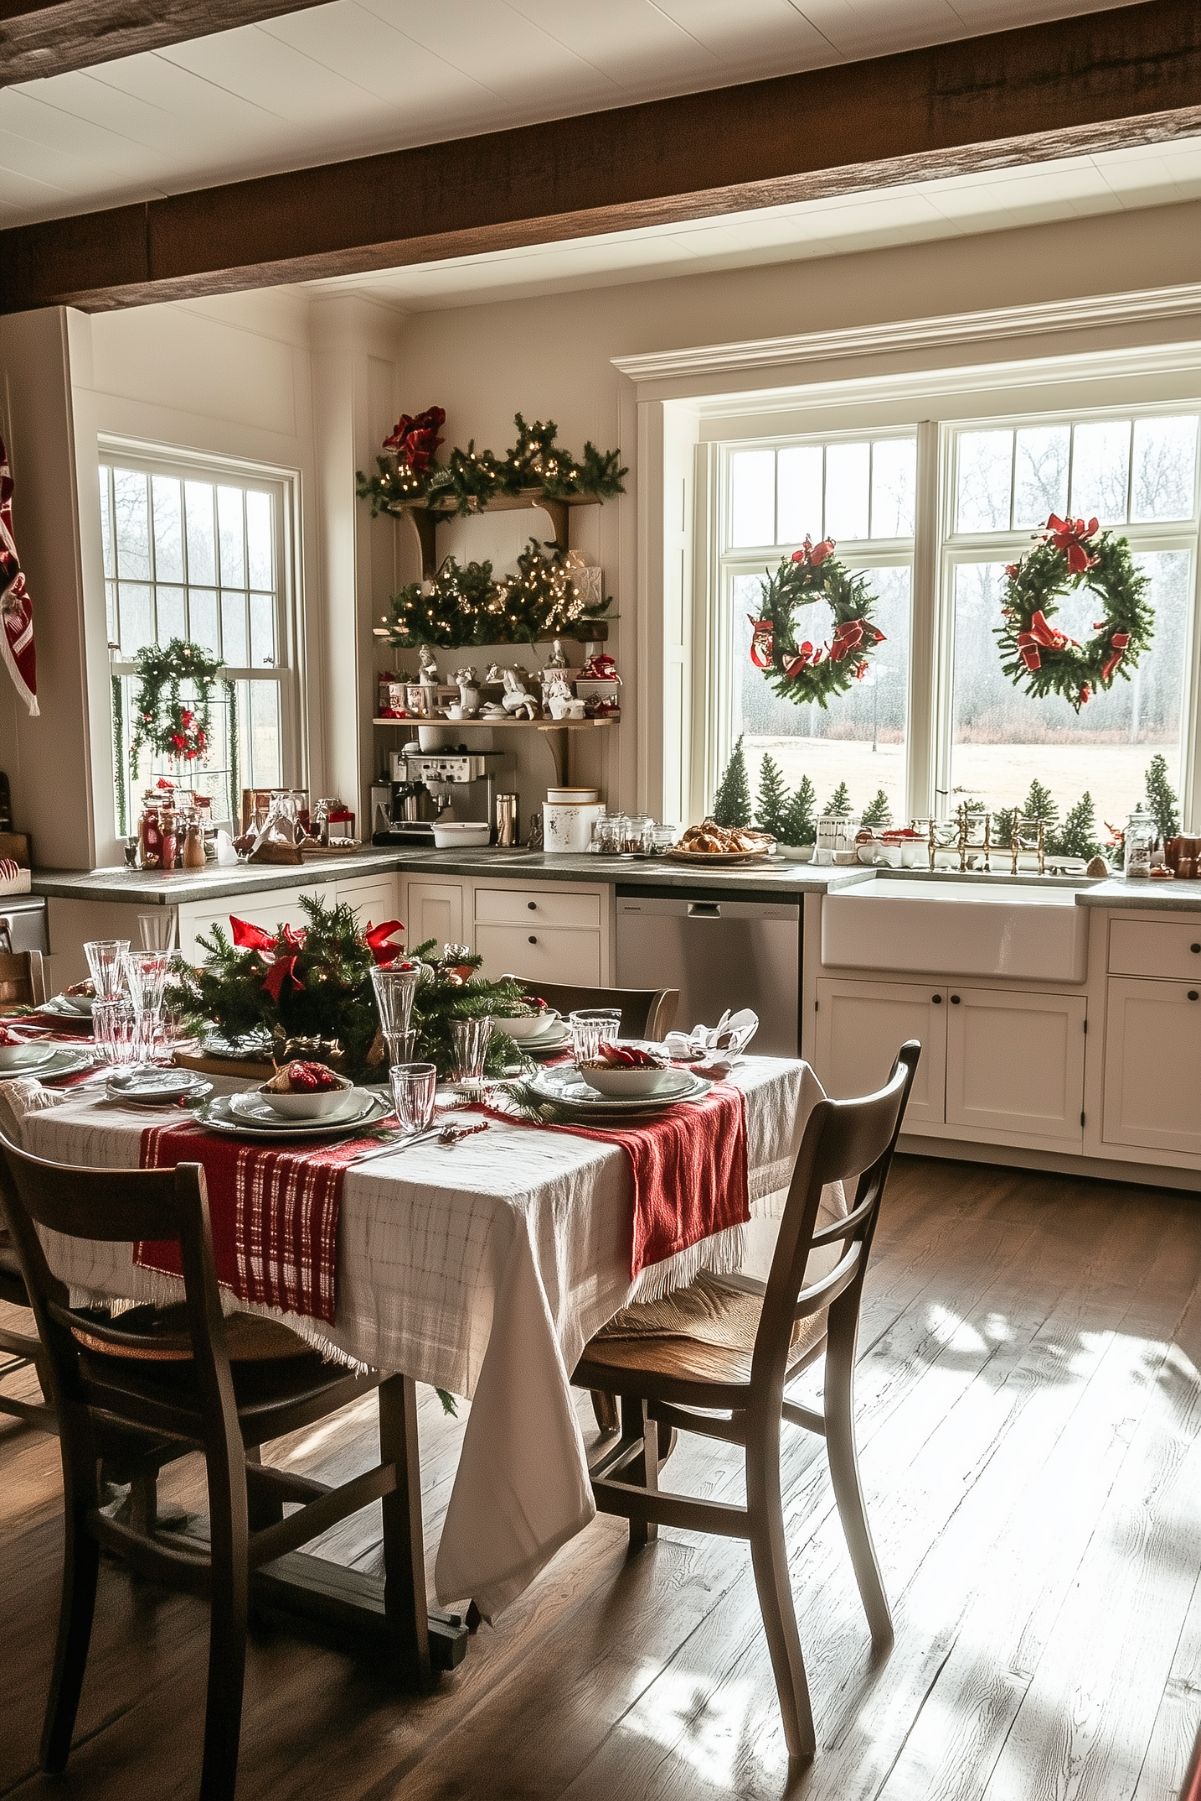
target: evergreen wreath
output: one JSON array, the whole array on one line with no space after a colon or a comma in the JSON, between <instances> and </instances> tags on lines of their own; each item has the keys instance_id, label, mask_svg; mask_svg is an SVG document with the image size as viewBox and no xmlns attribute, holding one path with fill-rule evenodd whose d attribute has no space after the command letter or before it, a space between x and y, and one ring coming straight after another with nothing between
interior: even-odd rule
<instances>
[{"instance_id":1,"label":"evergreen wreath","mask_svg":"<svg viewBox=\"0 0 1201 1801\"><path fill-rule=\"evenodd\" d=\"M1005 675L1036 699L1058 693L1078 713L1095 692L1108 690L1118 674L1126 681L1154 636L1154 611L1145 596L1149 578L1135 567L1128 540L1098 529L1098 519L1064 518L1051 514L1045 530L1019 562L1005 566L1006 583L1002 599L1003 624L996 630ZM1093 635L1082 645L1052 624L1059 599L1083 586L1099 599L1103 617L1094 624Z\"/></svg>"},{"instance_id":2,"label":"evergreen wreath","mask_svg":"<svg viewBox=\"0 0 1201 1801\"><path fill-rule=\"evenodd\" d=\"M870 656L885 636L871 620L876 601L863 574L851 572L834 554L835 540L827 538L814 545L807 534L800 548L782 560L774 574L768 571L759 618L748 617L753 633L749 656L777 694L799 705L815 702L825 709L831 696L843 693L868 674ZM796 610L822 599L831 609L834 629L828 645L798 638Z\"/></svg>"},{"instance_id":3,"label":"evergreen wreath","mask_svg":"<svg viewBox=\"0 0 1201 1801\"><path fill-rule=\"evenodd\" d=\"M465 517L483 510L494 498L526 494L555 499L582 497L604 499L623 493L626 468L620 464L619 450L601 451L588 441L579 460L558 443L555 422L527 422L521 413L516 414L517 441L502 459L488 449L476 450L473 438L464 449L453 447L442 464L435 453L442 440L438 433L446 417L442 408L430 408L415 417L403 415L383 445L375 475L356 474L358 496L370 502L372 514L404 511L407 507L432 504Z\"/></svg>"},{"instance_id":4,"label":"evergreen wreath","mask_svg":"<svg viewBox=\"0 0 1201 1801\"><path fill-rule=\"evenodd\" d=\"M209 743L211 692L223 665L196 643L175 638L164 645L146 646L134 657L139 684L132 704L131 763L136 772L142 747L148 746L165 757L190 762L203 756ZM194 687L196 700L185 703L180 692L184 682Z\"/></svg>"},{"instance_id":5,"label":"evergreen wreath","mask_svg":"<svg viewBox=\"0 0 1201 1801\"><path fill-rule=\"evenodd\" d=\"M478 976L482 959L459 946L438 948L432 939L406 952L396 938L405 927L394 919L363 931L352 908L344 902L327 908L319 899L303 895L299 901L308 923L300 929L282 924L273 932L231 917L229 935L219 926L197 940L206 958L198 968L185 968L174 978L168 993L169 1004L199 1030L217 1028L225 1040L249 1040L263 1056L275 1047L282 1061L293 1055L315 1055L356 1080L386 1078L386 1057L370 975L376 966L417 967L420 977L412 1006L418 1058L434 1062L443 1075L453 1067L450 1020L461 1017L512 1016L526 1001L521 985L511 977L492 982ZM499 1030L489 1047L489 1071L495 1073L514 1060L514 1044Z\"/></svg>"}]
</instances>

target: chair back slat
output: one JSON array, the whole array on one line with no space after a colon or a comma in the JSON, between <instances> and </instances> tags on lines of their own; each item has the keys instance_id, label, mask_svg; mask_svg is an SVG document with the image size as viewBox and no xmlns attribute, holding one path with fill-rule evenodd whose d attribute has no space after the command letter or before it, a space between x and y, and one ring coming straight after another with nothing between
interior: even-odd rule
<instances>
[{"instance_id":1,"label":"chair back slat","mask_svg":"<svg viewBox=\"0 0 1201 1801\"><path fill-rule=\"evenodd\" d=\"M47 999L43 955L37 950L21 952L0 952L0 1011L8 1011L21 1006L40 1006Z\"/></svg>"},{"instance_id":2,"label":"chair back slat","mask_svg":"<svg viewBox=\"0 0 1201 1801\"><path fill-rule=\"evenodd\" d=\"M824 1099L813 1108L802 1137L767 1282L754 1352L752 1383L777 1380L787 1362L794 1323L830 1305L844 1293L862 1286L880 1204L922 1047L914 1040L901 1046L887 1085L875 1094L844 1102ZM834 1182L853 1187L853 1199L846 1215L818 1232L816 1225L823 1190ZM845 1249L832 1270L806 1284L806 1268L815 1245L843 1242Z\"/></svg>"},{"instance_id":3,"label":"chair back slat","mask_svg":"<svg viewBox=\"0 0 1201 1801\"><path fill-rule=\"evenodd\" d=\"M59 1164L28 1154L0 1133L0 1199L21 1264L31 1306L45 1350L63 1431L88 1436L94 1411L108 1411L114 1373L86 1357L87 1350L109 1349L126 1357L158 1361L166 1355L188 1355L192 1363L199 1439L223 1439L228 1447L240 1442L233 1388L215 1268L203 1169L195 1163L161 1171L93 1169ZM77 1240L130 1244L131 1250L141 1239L178 1244L183 1280L183 1333L140 1332L122 1326L122 1314L110 1319L72 1305L68 1288L51 1270L41 1233ZM162 1424L163 1408L146 1403L146 1418ZM131 1398L123 1410L137 1418L138 1402Z\"/></svg>"}]
</instances>

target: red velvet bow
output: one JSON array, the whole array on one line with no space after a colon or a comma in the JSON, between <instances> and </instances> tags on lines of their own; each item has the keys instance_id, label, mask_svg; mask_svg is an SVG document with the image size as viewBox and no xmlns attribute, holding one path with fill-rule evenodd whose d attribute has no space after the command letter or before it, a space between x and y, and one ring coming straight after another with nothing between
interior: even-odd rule
<instances>
[{"instance_id":1,"label":"red velvet bow","mask_svg":"<svg viewBox=\"0 0 1201 1801\"><path fill-rule=\"evenodd\" d=\"M286 980L290 980L293 988L300 989L303 985L295 973L295 967L306 936L305 931L285 925L277 936L256 925L231 916L230 920L232 939L235 946L271 955L273 960L266 972L263 983L264 988L277 1003Z\"/></svg>"},{"instance_id":2,"label":"red velvet bow","mask_svg":"<svg viewBox=\"0 0 1201 1801\"><path fill-rule=\"evenodd\" d=\"M1104 664L1100 673L1100 679L1103 685L1108 685L1118 667L1129 644L1130 636L1128 631L1116 630L1110 638L1111 654Z\"/></svg>"},{"instance_id":3,"label":"red velvet bow","mask_svg":"<svg viewBox=\"0 0 1201 1801\"><path fill-rule=\"evenodd\" d=\"M864 636L864 626L862 620L849 620L840 623L835 629L829 651L830 660L835 663L840 662L860 645Z\"/></svg>"},{"instance_id":4,"label":"red velvet bow","mask_svg":"<svg viewBox=\"0 0 1201 1801\"><path fill-rule=\"evenodd\" d=\"M391 942L395 934L404 930L403 922L396 920L388 920L374 927L369 924L365 937L365 941L377 965L383 967L393 963L403 950L403 945Z\"/></svg>"},{"instance_id":5,"label":"red velvet bow","mask_svg":"<svg viewBox=\"0 0 1201 1801\"><path fill-rule=\"evenodd\" d=\"M1061 650L1069 646L1078 647L1076 641L1050 625L1043 611L1039 609L1034 612L1031 618L1029 629L1018 634L1017 643L1022 660L1029 671L1039 670L1041 663L1040 649Z\"/></svg>"},{"instance_id":6,"label":"red velvet bow","mask_svg":"<svg viewBox=\"0 0 1201 1801\"><path fill-rule=\"evenodd\" d=\"M800 548L792 553L791 561L795 563L808 564L814 568L818 567L833 554L835 547L835 540L826 537L815 546L807 533Z\"/></svg>"},{"instance_id":7,"label":"red velvet bow","mask_svg":"<svg viewBox=\"0 0 1201 1801\"><path fill-rule=\"evenodd\" d=\"M277 941L274 936L258 926L233 916L229 916L233 943L236 947L264 951L272 951Z\"/></svg>"},{"instance_id":8,"label":"red velvet bow","mask_svg":"<svg viewBox=\"0 0 1201 1801\"><path fill-rule=\"evenodd\" d=\"M1100 560L1089 548L1087 541L1099 530L1096 516L1086 522L1083 518L1061 518L1053 513L1047 520L1046 541L1065 554L1069 571L1074 574L1084 573Z\"/></svg>"},{"instance_id":9,"label":"red velvet bow","mask_svg":"<svg viewBox=\"0 0 1201 1801\"><path fill-rule=\"evenodd\" d=\"M770 668L773 650L773 629L770 620L756 619L748 614L747 618L752 627L753 635L749 655L754 666L762 670Z\"/></svg>"},{"instance_id":10,"label":"red velvet bow","mask_svg":"<svg viewBox=\"0 0 1201 1801\"><path fill-rule=\"evenodd\" d=\"M811 642L805 641L799 646L796 654L784 662L784 673L790 678L794 678L808 667L816 667L822 656L820 648L816 649Z\"/></svg>"}]
</instances>

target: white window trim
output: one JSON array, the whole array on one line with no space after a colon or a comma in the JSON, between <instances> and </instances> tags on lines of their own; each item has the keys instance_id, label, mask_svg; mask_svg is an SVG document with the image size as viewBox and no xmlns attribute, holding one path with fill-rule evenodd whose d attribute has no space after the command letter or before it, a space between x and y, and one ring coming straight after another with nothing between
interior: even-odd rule
<instances>
[{"instance_id":1,"label":"white window trim","mask_svg":"<svg viewBox=\"0 0 1201 1801\"><path fill-rule=\"evenodd\" d=\"M639 479L639 646L657 649L645 665L657 674L662 670L663 594L674 572L660 560L666 545L662 446L672 443L677 461L682 433L696 444L690 494L693 593L709 591L717 552L712 465L704 454L707 440L787 435L919 423L909 736L909 811L917 817L930 810L945 754L939 736L950 731L941 699L949 693L949 668L933 669L933 640L942 583L937 526L946 504L946 431L952 425L1070 411L1073 415L1184 410L1198 407L1198 364L1201 359L1201 286L1105 297L998 313L966 314L773 341L615 359L615 365L637 388ZM706 802L703 776L710 751L704 723L713 693L694 653L687 691L695 727L683 745L683 780L665 784L666 754L648 754L642 761L639 804L696 817ZM1183 763L1182 805L1186 818L1201 819L1200 623L1195 602ZM665 740L684 732L686 721L659 684L649 685L639 668L637 703L642 718L659 716ZM963 351L962 367L938 367L937 357ZM1027 354L1015 360L1011 341L1029 339ZM912 368L916 351L932 359L921 373ZM1001 392L1007 399L1003 414L987 399ZM1056 343L1072 333L1084 343Z\"/></svg>"}]
</instances>

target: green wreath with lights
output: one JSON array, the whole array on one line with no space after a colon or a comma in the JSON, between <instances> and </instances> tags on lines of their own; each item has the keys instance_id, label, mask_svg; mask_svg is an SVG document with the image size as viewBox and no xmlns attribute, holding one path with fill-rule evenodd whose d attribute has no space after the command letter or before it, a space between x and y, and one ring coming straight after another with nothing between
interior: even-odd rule
<instances>
[{"instance_id":1,"label":"green wreath with lights","mask_svg":"<svg viewBox=\"0 0 1201 1801\"><path fill-rule=\"evenodd\" d=\"M1098 519L1063 519L1053 513L1033 547L1017 563L1008 565L1001 609L1004 623L995 631L1006 676L1038 700L1057 693L1078 713L1094 694L1108 690L1118 676L1127 681L1154 636L1154 611L1146 597L1148 577L1135 566L1128 540L1098 529ZM1082 587L1096 595L1103 616L1094 624L1092 636L1081 645L1053 624L1059 600Z\"/></svg>"}]
</instances>

